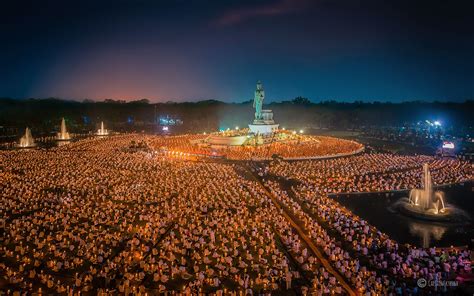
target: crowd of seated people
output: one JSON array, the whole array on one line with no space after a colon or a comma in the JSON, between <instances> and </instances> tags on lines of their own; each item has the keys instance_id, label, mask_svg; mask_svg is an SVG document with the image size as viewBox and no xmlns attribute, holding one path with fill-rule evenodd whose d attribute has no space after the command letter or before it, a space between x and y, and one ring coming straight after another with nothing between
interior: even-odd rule
<instances>
[{"instance_id":1,"label":"crowd of seated people","mask_svg":"<svg viewBox=\"0 0 474 296\"><path fill-rule=\"evenodd\" d=\"M473 178L473 169L472 164L454 159L442 159L429 156L404 156L380 153L372 154L363 154L349 157L320 160L314 160L290 162L280 162L272 164L268 169L269 173L290 179L294 179L311 184L317 189L327 193L389 191L416 188L421 187L422 171L422 165L428 162L434 185L462 182Z\"/></svg>"},{"instance_id":2,"label":"crowd of seated people","mask_svg":"<svg viewBox=\"0 0 474 296\"><path fill-rule=\"evenodd\" d=\"M308 212L323 221L332 229L336 230L339 235L355 253L366 258L374 268L386 271L390 276L399 278L416 280L422 278L432 281L436 279L454 280L458 274L471 272L469 263L470 253L468 249L458 249L438 250L434 248L418 248L414 246L405 245L401 246L397 243L368 223L340 205L334 200L323 195L319 195L310 186L300 185L294 191L297 200L308 205Z\"/></svg>"},{"instance_id":3,"label":"crowd of seated people","mask_svg":"<svg viewBox=\"0 0 474 296\"><path fill-rule=\"evenodd\" d=\"M375 291L384 294L392 292L399 294L406 293L416 293L419 288L416 281L421 278L430 281L455 280L458 275L472 275L470 257L472 252L465 248L455 248L444 250L433 248L419 248L408 245L401 245L345 208L328 196L329 193L347 192L381 191L414 188L421 186L422 164L429 163L434 184L462 182L472 180L472 164L451 159L438 159L426 156L401 156L385 154L364 154L357 156L328 160L288 162L275 162L263 168L259 173L266 185L291 214L297 218L318 245L324 248L326 253L331 259L336 258L336 265L342 273L347 272L350 260L358 262L356 266L360 268L359 262L364 262L365 272L371 275L372 279L366 280L352 271L350 281L366 285L354 284L360 292ZM282 183L292 188L284 191ZM382 284L382 290L377 290L378 284ZM287 183L290 178L298 182ZM344 270L340 269L340 265L345 265ZM366 286L372 282L375 286ZM339 251L344 253L338 257Z\"/></svg>"},{"instance_id":4,"label":"crowd of seated people","mask_svg":"<svg viewBox=\"0 0 474 296\"><path fill-rule=\"evenodd\" d=\"M204 158L176 158L162 151L175 151L187 154L210 154L209 148L196 146L192 141L202 139L203 135L163 136L127 134L101 138L89 138L55 148L18 151L0 151L0 283L8 293L18 292L60 294L82 293L113 294L152 294L166 292L186 294L250 295L280 291L310 295L345 294L342 283L321 262L257 181L248 176L243 164L214 162ZM426 156L399 156L387 154L363 154L342 158L288 162L276 161L263 169L261 175L265 185L283 209L291 215L337 271L358 293L368 295L416 293L416 278L430 279L451 278L461 273L470 273L469 250L457 249L444 251L402 246L328 197L328 193L394 190L419 187L423 163L429 163L434 184L459 182L472 179L472 164ZM314 155L335 152L329 146L344 146L337 153L358 149L349 141L320 137L304 137L298 140L305 142L273 143L271 147L291 157L291 147L305 147L299 155ZM244 154L245 147L235 148L233 158L249 160L257 154ZM290 190L282 187L275 177L300 181Z\"/></svg>"},{"instance_id":5,"label":"crowd of seated people","mask_svg":"<svg viewBox=\"0 0 474 296\"><path fill-rule=\"evenodd\" d=\"M356 288L359 293L364 294L376 293L384 295L394 293L398 295L416 293L420 290L416 280L422 278L431 282L439 281L439 291L446 292L451 288L455 290L456 286L450 287L442 284L443 281L456 281L459 275L465 275L472 276L472 272L470 258L471 254L470 250L463 248L437 249L433 247L429 248L419 248L408 245L400 245L364 220L359 218L330 198L319 195L309 186L301 185L293 191L293 198L274 181L266 181L265 184L291 214L295 216L304 227L316 244L321 247L336 267ZM437 288L433 286L427 289Z\"/></svg>"},{"instance_id":6,"label":"crowd of seated people","mask_svg":"<svg viewBox=\"0 0 474 296\"><path fill-rule=\"evenodd\" d=\"M359 294L363 295L367 294L384 295L394 291L394 285L389 280L388 276L380 276L376 271L369 268L361 263L358 258L352 257L348 251L343 249L339 241L328 233L316 220L303 210L301 206L297 201L290 197L286 191L282 189L277 182L266 180L265 185L275 197L277 197L279 203L296 218L300 225L302 225L316 245L321 248L337 270L339 271L356 290Z\"/></svg>"},{"instance_id":7,"label":"crowd of seated people","mask_svg":"<svg viewBox=\"0 0 474 296\"><path fill-rule=\"evenodd\" d=\"M214 157L218 156L233 160L271 159L273 155L277 155L283 158L302 158L325 157L343 154L349 154L358 152L364 147L360 144L352 141L329 137L317 136L295 135L289 134L285 141L272 141L266 145L219 146L206 144L205 139L209 136L202 134L185 134L183 135L159 137L148 136L148 141L151 147L157 151L187 155L196 155L206 157Z\"/></svg>"},{"instance_id":8,"label":"crowd of seated people","mask_svg":"<svg viewBox=\"0 0 474 296\"><path fill-rule=\"evenodd\" d=\"M326 270L258 185L238 173L235 165L200 161L185 161L165 157L153 149L135 150L127 149L133 141L145 143L144 147L153 147L154 137L139 135L122 135L102 139L98 138L83 140L56 148L25 151L1 151L0 226L2 230L0 250L0 272L2 285L8 293L18 292L55 294L94 293L154 294L167 291L192 295L199 293L214 293L218 295L233 293L255 294L283 290L306 294L345 293L337 279Z\"/></svg>"}]
</instances>

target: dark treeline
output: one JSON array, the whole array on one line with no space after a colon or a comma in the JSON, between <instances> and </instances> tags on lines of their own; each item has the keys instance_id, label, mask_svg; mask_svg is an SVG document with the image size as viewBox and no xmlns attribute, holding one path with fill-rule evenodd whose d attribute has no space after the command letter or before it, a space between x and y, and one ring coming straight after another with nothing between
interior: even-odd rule
<instances>
[{"instance_id":1,"label":"dark treeline","mask_svg":"<svg viewBox=\"0 0 474 296\"><path fill-rule=\"evenodd\" d=\"M80 102L55 99L28 99L24 100L0 98L0 125L4 128L15 129L29 126L39 130L57 128L61 117L65 117L68 124L72 129L94 129L100 121L104 121L111 127L123 125L131 128L153 124L158 116L169 116L181 119L185 130L196 131L212 130L246 126L253 118L252 102L234 103L225 103L213 100L178 103L171 102L151 104L147 99L129 102L112 100L100 102L88 101ZM407 125L426 120L441 120L446 128L464 128L473 126L474 101L467 101L463 103L427 102L382 103L378 102L369 103L358 101L351 103L328 101L313 103L305 98L298 97L291 101L276 102L264 106L265 109L272 109L275 121L288 128L317 128L346 129L361 128L371 126L398 126Z\"/></svg>"}]
</instances>

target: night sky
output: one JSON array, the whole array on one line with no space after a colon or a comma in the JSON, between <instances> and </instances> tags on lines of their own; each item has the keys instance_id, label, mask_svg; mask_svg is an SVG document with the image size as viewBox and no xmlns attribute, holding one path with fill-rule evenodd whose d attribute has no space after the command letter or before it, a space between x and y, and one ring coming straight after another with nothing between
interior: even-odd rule
<instances>
[{"instance_id":1,"label":"night sky","mask_svg":"<svg viewBox=\"0 0 474 296\"><path fill-rule=\"evenodd\" d=\"M107 0L81 1L20 1L3 1L0 5L0 97L29 98L56 97L81 100L86 98L98 100L109 98L129 100L147 98L154 102L211 99L239 102L251 99L257 79L263 81L269 101L305 96L314 101L333 99L341 101L366 100L394 101L419 100L463 101L474 98L474 19L470 1L449 1L383 0L363 1L350 0L200 1L187 0L177 1Z\"/></svg>"}]
</instances>

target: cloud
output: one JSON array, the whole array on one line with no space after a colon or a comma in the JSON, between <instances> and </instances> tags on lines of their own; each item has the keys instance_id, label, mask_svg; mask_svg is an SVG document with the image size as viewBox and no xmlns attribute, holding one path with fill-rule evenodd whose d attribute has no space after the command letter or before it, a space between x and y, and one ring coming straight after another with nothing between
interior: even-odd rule
<instances>
[{"instance_id":1,"label":"cloud","mask_svg":"<svg viewBox=\"0 0 474 296\"><path fill-rule=\"evenodd\" d=\"M280 0L270 4L251 7L240 8L228 11L219 17L215 22L217 24L223 26L231 25L243 22L250 19L255 18L262 16L273 16L282 15L302 10L304 8L305 8L308 2L307 0Z\"/></svg>"}]
</instances>

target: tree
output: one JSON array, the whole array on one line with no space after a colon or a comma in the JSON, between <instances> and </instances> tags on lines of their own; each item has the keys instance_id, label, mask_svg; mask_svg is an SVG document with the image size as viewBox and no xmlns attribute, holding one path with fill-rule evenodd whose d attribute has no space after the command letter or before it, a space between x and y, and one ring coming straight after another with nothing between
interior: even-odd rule
<instances>
[{"instance_id":1,"label":"tree","mask_svg":"<svg viewBox=\"0 0 474 296\"><path fill-rule=\"evenodd\" d=\"M293 102L291 103L298 105L310 105L311 103L309 99L304 97L299 96L297 97L291 101Z\"/></svg>"}]
</instances>

